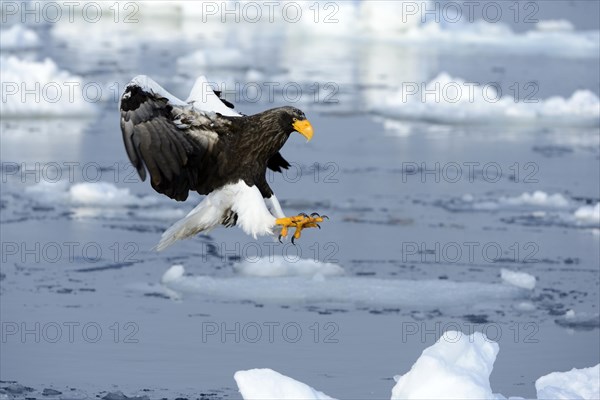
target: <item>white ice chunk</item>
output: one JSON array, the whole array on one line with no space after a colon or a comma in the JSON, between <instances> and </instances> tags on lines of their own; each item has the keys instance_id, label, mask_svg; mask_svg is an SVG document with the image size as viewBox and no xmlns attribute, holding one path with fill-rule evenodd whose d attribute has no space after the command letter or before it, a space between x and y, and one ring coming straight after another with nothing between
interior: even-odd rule
<instances>
[{"instance_id":1,"label":"white ice chunk","mask_svg":"<svg viewBox=\"0 0 600 400\"><path fill-rule=\"evenodd\" d=\"M554 372L539 378L535 383L538 399L574 400L593 399L600 399L600 364L595 366L581 369L573 369L567 372Z\"/></svg>"},{"instance_id":2,"label":"white ice chunk","mask_svg":"<svg viewBox=\"0 0 600 400\"><path fill-rule=\"evenodd\" d=\"M575 30L574 26L570 21L562 19L558 19L556 20L539 20L536 25L536 29L540 31L551 31L555 32L560 31L570 32Z\"/></svg>"},{"instance_id":3,"label":"white ice chunk","mask_svg":"<svg viewBox=\"0 0 600 400\"><path fill-rule=\"evenodd\" d=\"M435 308L454 309L475 304L482 309L504 302L525 297L528 293L521 288L510 285L475 282L456 282L448 280L407 280L349 276L326 276L317 273L316 275L288 276L245 276L239 275L231 277L184 276L176 280L168 282L168 286L176 291L223 299L238 300L250 300L268 303L285 304L325 303L358 304L374 306L399 306L417 309L431 309ZM299 273L296 267L285 267L281 270L276 265L269 273ZM257 273L253 266L253 273Z\"/></svg>"},{"instance_id":4,"label":"white ice chunk","mask_svg":"<svg viewBox=\"0 0 600 400\"><path fill-rule=\"evenodd\" d=\"M0 32L0 45L3 50L24 49L30 49L39 46L40 42L39 38L35 31L27 28L20 24L16 24L7 29L2 29Z\"/></svg>"},{"instance_id":5,"label":"white ice chunk","mask_svg":"<svg viewBox=\"0 0 600 400\"><path fill-rule=\"evenodd\" d=\"M516 197L502 197L499 199L500 203L516 206L525 205L529 205L547 207L563 208L569 206L569 200L559 193L549 194L542 191L536 191L532 193L525 192Z\"/></svg>"},{"instance_id":6,"label":"white ice chunk","mask_svg":"<svg viewBox=\"0 0 600 400\"><path fill-rule=\"evenodd\" d=\"M239 371L235 373L234 378L238 386L240 392L244 400L333 400L333 398L323 393L318 391L303 383L295 380L270 369L254 369L245 371Z\"/></svg>"},{"instance_id":7,"label":"white ice chunk","mask_svg":"<svg viewBox=\"0 0 600 400\"><path fill-rule=\"evenodd\" d=\"M496 123L500 121L523 125L540 124L586 126L600 126L600 100L597 95L588 90L576 90L569 99L557 96L535 101L516 100L510 96L501 96L493 85L481 85L451 76L446 73L441 73L426 84L421 86L413 84L403 87L383 100L382 104L373 104L373 111L390 118L409 120L423 120L449 124L485 124Z\"/></svg>"},{"instance_id":8,"label":"white ice chunk","mask_svg":"<svg viewBox=\"0 0 600 400\"><path fill-rule=\"evenodd\" d=\"M156 198L150 197L139 197L131 194L129 188L117 188L114 184L106 182L86 182L73 185L69 190L69 195L70 199L73 203L82 205L107 207L114 206L133 206L154 204L157 202Z\"/></svg>"},{"instance_id":9,"label":"white ice chunk","mask_svg":"<svg viewBox=\"0 0 600 400\"><path fill-rule=\"evenodd\" d=\"M432 346L424 350L409 372L399 378L392 391L392 400L419 399L493 399L497 398L492 392L489 379L499 348L498 344L489 340L480 331L469 336L457 331L448 331Z\"/></svg>"},{"instance_id":10,"label":"white ice chunk","mask_svg":"<svg viewBox=\"0 0 600 400\"><path fill-rule=\"evenodd\" d=\"M485 211L508 210L519 208L524 208L529 209L534 208L536 213L540 213L540 216L544 216L544 209L562 209L567 208L572 204L569 198L560 193L550 194L539 190L532 193L526 192L513 196L506 196L478 198L470 194L466 194L457 199L458 203L452 205L460 209Z\"/></svg>"},{"instance_id":11,"label":"white ice chunk","mask_svg":"<svg viewBox=\"0 0 600 400\"><path fill-rule=\"evenodd\" d=\"M181 265L174 265L168 269L163 275L161 279L161 283L165 284L176 280L184 276L185 271L184 267Z\"/></svg>"},{"instance_id":12,"label":"white ice chunk","mask_svg":"<svg viewBox=\"0 0 600 400\"><path fill-rule=\"evenodd\" d=\"M159 201L156 198L147 196L143 197L137 196L131 193L129 188L119 188L113 184L108 182L87 182L75 184L69 187L68 182L64 181L52 182L46 181L42 181L32 186L26 187L25 192L38 201L50 203L66 203L78 206L111 208L111 207L146 206L155 204Z\"/></svg>"},{"instance_id":13,"label":"white ice chunk","mask_svg":"<svg viewBox=\"0 0 600 400\"><path fill-rule=\"evenodd\" d=\"M501 271L501 279L505 282L514 286L529 290L533 290L536 285L536 280L535 276L529 274L524 272L520 272L508 270L503 268Z\"/></svg>"},{"instance_id":14,"label":"white ice chunk","mask_svg":"<svg viewBox=\"0 0 600 400\"><path fill-rule=\"evenodd\" d=\"M60 69L51 59L47 58L42 62L28 61L12 56L0 58L2 88L7 91L3 95L0 113L3 117L31 118L44 117L63 117L90 116L95 114L96 108L92 100L84 97L82 89L86 83L82 78ZM31 91L24 100L21 88L26 88Z\"/></svg>"},{"instance_id":15,"label":"white ice chunk","mask_svg":"<svg viewBox=\"0 0 600 400\"><path fill-rule=\"evenodd\" d=\"M583 206L579 208L574 212L574 216L577 221L585 223L600 223L600 203L598 203L594 206Z\"/></svg>"},{"instance_id":16,"label":"white ice chunk","mask_svg":"<svg viewBox=\"0 0 600 400\"><path fill-rule=\"evenodd\" d=\"M479 332L468 335L458 331L446 331L435 344L425 349L407 374L394 376L395 385L392 390L391 400L420 399L461 399L494 400L507 398L501 394L493 393L490 384L490 378L500 346ZM332 398L304 384L270 369L254 369L235 373L234 378L244 400L280 399L301 400L330 399ZM539 378L535 383L538 399L557 399L561 400L594 399L600 398L600 364L594 367L572 370L568 372L555 372ZM508 397L517 400L523 397Z\"/></svg>"},{"instance_id":17,"label":"white ice chunk","mask_svg":"<svg viewBox=\"0 0 600 400\"><path fill-rule=\"evenodd\" d=\"M51 182L50 181L43 180L32 186L25 187L25 193L39 201L48 202L62 202L67 200L67 194L69 187L68 182L64 181Z\"/></svg>"}]
</instances>

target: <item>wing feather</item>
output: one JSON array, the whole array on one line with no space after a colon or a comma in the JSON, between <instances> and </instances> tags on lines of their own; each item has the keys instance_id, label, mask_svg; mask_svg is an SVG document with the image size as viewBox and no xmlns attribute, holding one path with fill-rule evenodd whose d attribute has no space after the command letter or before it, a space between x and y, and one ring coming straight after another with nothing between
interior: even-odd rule
<instances>
[{"instance_id":1,"label":"wing feather","mask_svg":"<svg viewBox=\"0 0 600 400\"><path fill-rule=\"evenodd\" d=\"M177 200L186 200L191 189L205 195L222 184L222 177L216 175L222 169L214 163L227 158L220 156L227 148L221 137L230 127L230 122L224 117L199 110L180 101L152 81L141 85L140 78L136 78L126 88L120 103L122 133L127 154L142 180L146 180L146 171L150 174L152 187L157 191Z\"/></svg>"},{"instance_id":2,"label":"wing feather","mask_svg":"<svg viewBox=\"0 0 600 400\"><path fill-rule=\"evenodd\" d=\"M272 170L276 172L283 172L282 169L287 169L291 166L289 162L283 158L283 156L279 152L273 156L268 160L267 167Z\"/></svg>"}]
</instances>

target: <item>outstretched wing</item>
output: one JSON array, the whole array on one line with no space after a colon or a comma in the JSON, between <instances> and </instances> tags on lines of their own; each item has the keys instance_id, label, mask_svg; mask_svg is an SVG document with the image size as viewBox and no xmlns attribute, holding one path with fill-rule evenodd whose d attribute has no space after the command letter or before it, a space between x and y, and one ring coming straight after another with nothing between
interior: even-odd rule
<instances>
[{"instance_id":1,"label":"outstretched wing","mask_svg":"<svg viewBox=\"0 0 600 400\"><path fill-rule=\"evenodd\" d=\"M136 77L126 88L120 103L122 135L128 156L143 181L146 177L146 168L150 174L152 187L158 192L180 201L186 200L191 189L203 194L207 194L223 183L220 162L224 162L222 155L226 146L219 137L230 130L231 122L218 114L203 112L183 102L146 77Z\"/></svg>"}]
</instances>

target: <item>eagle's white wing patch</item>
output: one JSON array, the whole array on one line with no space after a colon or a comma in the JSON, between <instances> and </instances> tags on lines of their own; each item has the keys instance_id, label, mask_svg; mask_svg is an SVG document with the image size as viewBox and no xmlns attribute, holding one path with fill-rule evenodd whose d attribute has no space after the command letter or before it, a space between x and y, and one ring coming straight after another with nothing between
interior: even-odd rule
<instances>
[{"instance_id":1,"label":"eagle's white wing patch","mask_svg":"<svg viewBox=\"0 0 600 400\"><path fill-rule=\"evenodd\" d=\"M208 82L205 76L199 76L197 79L186 101L188 103L192 104L195 109L204 112L215 112L227 116L241 116L240 114L225 105L214 92Z\"/></svg>"},{"instance_id":2,"label":"eagle's white wing patch","mask_svg":"<svg viewBox=\"0 0 600 400\"><path fill-rule=\"evenodd\" d=\"M169 92L151 78L145 75L139 75L134 77L127 86L135 85L147 92L151 92L168 99L170 104L180 106L186 106L187 104ZM120 103L119 106L120 109Z\"/></svg>"}]
</instances>

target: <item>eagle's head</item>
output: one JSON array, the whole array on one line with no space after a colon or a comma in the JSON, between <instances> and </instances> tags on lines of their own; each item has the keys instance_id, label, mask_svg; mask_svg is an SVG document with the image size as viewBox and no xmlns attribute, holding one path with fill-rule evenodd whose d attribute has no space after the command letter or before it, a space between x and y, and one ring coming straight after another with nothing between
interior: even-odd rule
<instances>
[{"instance_id":1,"label":"eagle's head","mask_svg":"<svg viewBox=\"0 0 600 400\"><path fill-rule=\"evenodd\" d=\"M295 131L303 135L309 142L313 136L313 130L312 126L302 111L294 107L287 106L272 110L277 113L279 128L288 135Z\"/></svg>"}]
</instances>

